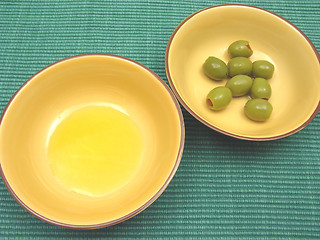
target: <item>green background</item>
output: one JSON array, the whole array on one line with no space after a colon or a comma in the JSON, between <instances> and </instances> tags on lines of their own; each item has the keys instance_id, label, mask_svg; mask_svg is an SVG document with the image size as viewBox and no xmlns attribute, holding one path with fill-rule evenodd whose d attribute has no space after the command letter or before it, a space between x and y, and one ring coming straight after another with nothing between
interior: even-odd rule
<instances>
[{"instance_id":1,"label":"green background","mask_svg":"<svg viewBox=\"0 0 320 240\"><path fill-rule=\"evenodd\" d=\"M196 121L188 112L183 109L186 131L185 147L180 166L173 180L160 198L140 214L118 225L97 230L83 231L64 229L44 223L22 209L9 194L1 180L0 183L0 239L79 239L128 238L235 239L320 239L320 118L319 114L306 128L294 135L283 139L269 142L251 142L234 139L215 132ZM186 17L197 10L214 5L231 3L227 1L199 1L193 0L177 1L135 1L131 0L115 1L76 1L57 0L53 1L0 1L0 110L2 111L12 95L26 80L39 70L53 62L72 55L95 52L121 55L140 62L153 70L167 82L165 72L164 59L166 44L173 30ZM320 51L320 1L248 0L236 1L232 3L251 4L274 12L289 20L302 30Z\"/></svg>"}]
</instances>

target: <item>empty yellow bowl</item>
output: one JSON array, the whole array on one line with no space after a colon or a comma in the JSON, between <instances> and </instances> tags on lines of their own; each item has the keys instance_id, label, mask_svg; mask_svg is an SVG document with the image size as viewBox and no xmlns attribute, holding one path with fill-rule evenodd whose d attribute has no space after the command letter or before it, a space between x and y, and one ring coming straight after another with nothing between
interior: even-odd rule
<instances>
[{"instance_id":1,"label":"empty yellow bowl","mask_svg":"<svg viewBox=\"0 0 320 240\"><path fill-rule=\"evenodd\" d=\"M20 205L37 217L49 223L71 228L90 229L113 225L129 218L146 208L164 191L178 168L184 145L184 126L182 114L178 104L168 86L152 71L139 63L119 56L102 54L87 54L67 58L50 65L33 76L16 92L3 112L0 123L0 173L7 188Z\"/></svg>"},{"instance_id":2,"label":"empty yellow bowl","mask_svg":"<svg viewBox=\"0 0 320 240\"><path fill-rule=\"evenodd\" d=\"M171 87L182 105L198 120L209 127L217 131L236 138L250 140L272 140L288 136L302 129L315 117L320 108L320 68L319 61L320 57L316 49L309 39L296 27L291 23L283 18L271 12L255 7L243 5L220 5L201 10L191 15L181 22L170 37L166 51L166 72ZM248 119L245 115L243 109L248 97L234 98L226 109L214 112L207 107L205 100L210 90L218 86L225 85L227 81L212 81L202 72L202 65L209 56L218 57L227 63L230 58L227 53L228 45L237 40L248 40L254 53L250 58L252 61L259 60L268 60L274 64L275 70L273 77L269 80L272 90L272 95L269 101L273 106L273 112L270 118L265 122L255 122Z\"/></svg>"}]
</instances>

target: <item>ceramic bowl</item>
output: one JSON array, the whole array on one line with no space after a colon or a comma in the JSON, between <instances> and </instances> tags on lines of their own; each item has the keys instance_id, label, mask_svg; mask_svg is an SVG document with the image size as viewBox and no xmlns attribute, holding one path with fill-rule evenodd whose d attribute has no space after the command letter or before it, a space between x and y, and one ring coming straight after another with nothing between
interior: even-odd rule
<instances>
[{"instance_id":1,"label":"ceramic bowl","mask_svg":"<svg viewBox=\"0 0 320 240\"><path fill-rule=\"evenodd\" d=\"M269 11L256 7L244 5L219 5L200 10L189 16L180 23L174 31L169 40L166 51L166 71L169 83L175 94L186 110L203 124L221 133L240 139L261 141L278 139L294 134L309 124L319 111L320 89L320 75L319 54L314 46L304 33L287 20ZM248 119L245 115L243 109L245 104L249 97L242 97L234 98L226 109L221 111L212 111L206 105L206 97L209 91L218 86L224 86L227 80L221 81L214 81L205 76L202 69L202 65L209 56L218 57L227 63L230 58L227 51L229 45L236 40L248 40L254 53L250 58L251 61L260 60L267 60L274 64L275 68L273 77L269 80L272 90L272 95L269 101L273 106L273 112L270 118L264 122L255 122Z\"/></svg>"},{"instance_id":2,"label":"ceramic bowl","mask_svg":"<svg viewBox=\"0 0 320 240\"><path fill-rule=\"evenodd\" d=\"M131 217L148 207L165 189L173 177L179 165L184 145L184 122L179 105L170 89L156 74L146 67L132 60L119 56L103 54L85 54L64 59L45 68L33 76L15 93L2 114L0 124L0 146L1 176L10 193L20 205L37 217L49 223L69 228L90 229L113 225Z\"/></svg>"}]
</instances>

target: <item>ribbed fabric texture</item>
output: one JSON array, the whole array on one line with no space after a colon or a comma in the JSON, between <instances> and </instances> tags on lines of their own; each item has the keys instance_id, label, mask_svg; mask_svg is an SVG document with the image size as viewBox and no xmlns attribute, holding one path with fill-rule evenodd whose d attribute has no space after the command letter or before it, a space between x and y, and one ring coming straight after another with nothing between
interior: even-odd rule
<instances>
[{"instance_id":1,"label":"ribbed fabric texture","mask_svg":"<svg viewBox=\"0 0 320 240\"><path fill-rule=\"evenodd\" d=\"M0 181L0 239L126 239L130 238L167 239L320 239L320 118L319 114L306 128L296 134L284 139L268 142L251 142L234 139L218 133L202 125L183 109L186 131L185 148L179 169L169 186L157 201L140 214L118 225L103 229L88 231L80 231L65 229L50 225L39 220L21 208L9 194L2 181ZM164 64L164 59L166 44L173 30L185 17L198 10L209 6L228 3L228 1L165 0L81 1L54 0L48 1L0 1L0 109L1 113L15 91L31 76L44 67L62 58L83 53L110 53L124 56L140 62L153 70L167 82ZM274 12L289 20L303 31L319 50L320 46L320 0L304 1L235 0L231 3L251 4Z\"/></svg>"}]
</instances>

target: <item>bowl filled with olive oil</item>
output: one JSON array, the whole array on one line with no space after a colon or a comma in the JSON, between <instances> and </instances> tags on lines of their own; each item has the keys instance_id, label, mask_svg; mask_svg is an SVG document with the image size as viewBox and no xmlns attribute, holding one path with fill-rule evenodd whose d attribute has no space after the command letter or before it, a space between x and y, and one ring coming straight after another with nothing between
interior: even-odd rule
<instances>
[{"instance_id":1,"label":"bowl filled with olive oil","mask_svg":"<svg viewBox=\"0 0 320 240\"><path fill-rule=\"evenodd\" d=\"M143 210L159 197L174 176L181 159L184 143L184 124L180 107L173 94L163 80L151 70L137 62L120 56L104 54L84 54L63 59L43 69L30 78L13 96L3 112L0 122L0 171L2 179L11 194L19 204L32 214L49 223L68 228L91 229L113 225L130 218Z\"/></svg>"},{"instance_id":2,"label":"bowl filled with olive oil","mask_svg":"<svg viewBox=\"0 0 320 240\"><path fill-rule=\"evenodd\" d=\"M229 4L214 6L197 11L184 19L173 32L167 44L165 62L167 76L170 86L183 107L194 117L206 126L226 135L243 140L260 141L274 140L289 136L301 130L309 124L319 111L320 107L320 56L316 48L305 34L286 19L270 11L249 5Z\"/></svg>"}]
</instances>

